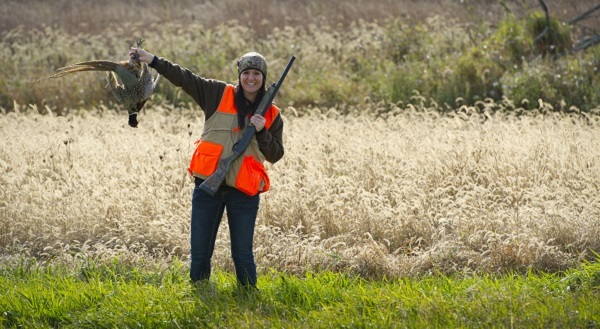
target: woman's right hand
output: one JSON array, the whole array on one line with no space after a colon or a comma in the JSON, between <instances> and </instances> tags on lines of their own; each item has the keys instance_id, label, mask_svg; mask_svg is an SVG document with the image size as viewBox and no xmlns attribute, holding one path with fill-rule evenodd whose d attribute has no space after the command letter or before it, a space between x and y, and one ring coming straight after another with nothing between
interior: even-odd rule
<instances>
[{"instance_id":1,"label":"woman's right hand","mask_svg":"<svg viewBox=\"0 0 600 329\"><path fill-rule=\"evenodd\" d=\"M130 50L129 56L134 59L135 54L137 54L140 62L150 64L154 58L154 55L148 52L141 48L131 47L131 52Z\"/></svg>"}]
</instances>

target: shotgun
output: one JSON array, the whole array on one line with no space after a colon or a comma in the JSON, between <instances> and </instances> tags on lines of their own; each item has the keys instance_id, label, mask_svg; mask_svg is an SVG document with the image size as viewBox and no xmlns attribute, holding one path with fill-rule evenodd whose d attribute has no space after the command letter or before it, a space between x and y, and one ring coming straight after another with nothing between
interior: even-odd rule
<instances>
[{"instance_id":1,"label":"shotgun","mask_svg":"<svg viewBox=\"0 0 600 329\"><path fill-rule=\"evenodd\" d=\"M232 163L235 159L242 155L250 143L256 132L256 126L249 124L241 138L233 145L233 154L225 158L219 160L217 170L212 174L200 185L200 189L211 195L215 195L217 191L225 179ZM272 83L268 88L257 108L256 113L264 116L267 110L271 105L279 89L283 82L295 59L295 56L292 56L287 65L279 80L276 84Z\"/></svg>"}]
</instances>

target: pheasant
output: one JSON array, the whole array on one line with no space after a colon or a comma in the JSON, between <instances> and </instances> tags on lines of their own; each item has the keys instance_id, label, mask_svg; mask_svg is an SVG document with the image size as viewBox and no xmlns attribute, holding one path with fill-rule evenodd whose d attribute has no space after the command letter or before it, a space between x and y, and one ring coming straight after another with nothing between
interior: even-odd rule
<instances>
[{"instance_id":1,"label":"pheasant","mask_svg":"<svg viewBox=\"0 0 600 329\"><path fill-rule=\"evenodd\" d=\"M107 84L110 88L118 103L123 105L128 110L129 118L128 122L131 127L138 127L137 115L153 92L158 82L160 75L153 76L147 64L140 63L137 53L127 61L116 62L105 60L100 60L81 62L57 69L57 73L37 81L53 78L59 78L72 73L88 71L107 71ZM136 43L139 48L142 44L144 39L139 39ZM118 81L117 77L121 80L122 84Z\"/></svg>"}]
</instances>

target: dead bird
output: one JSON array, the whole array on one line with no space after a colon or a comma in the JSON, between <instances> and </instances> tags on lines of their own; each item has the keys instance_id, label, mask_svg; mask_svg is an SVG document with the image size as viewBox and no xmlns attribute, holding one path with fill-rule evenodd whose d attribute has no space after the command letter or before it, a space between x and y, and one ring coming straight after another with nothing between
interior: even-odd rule
<instances>
[{"instance_id":1,"label":"dead bird","mask_svg":"<svg viewBox=\"0 0 600 329\"><path fill-rule=\"evenodd\" d=\"M128 122L131 127L138 127L137 115L153 92L157 85L160 75L153 76L147 64L140 62L136 54L127 61L114 62L107 60L98 60L81 62L57 69L57 73L50 76L33 81L34 82L54 78L59 78L76 72L93 71L107 71L107 86L110 88L118 103L121 104L128 110L129 118ZM141 38L136 41L136 47L141 47L145 39Z\"/></svg>"}]
</instances>

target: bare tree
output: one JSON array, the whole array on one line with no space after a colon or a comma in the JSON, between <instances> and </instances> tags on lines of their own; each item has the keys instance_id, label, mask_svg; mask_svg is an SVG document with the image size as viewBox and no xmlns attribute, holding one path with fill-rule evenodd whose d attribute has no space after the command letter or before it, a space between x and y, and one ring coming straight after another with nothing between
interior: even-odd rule
<instances>
[{"instance_id":1,"label":"bare tree","mask_svg":"<svg viewBox=\"0 0 600 329\"><path fill-rule=\"evenodd\" d=\"M542 37L543 37L547 34L549 29L550 23L548 8L544 1L543 0L539 0L540 3L543 9L544 9L546 21L546 25L544 29L539 35L535 37L533 41L534 45L538 43Z\"/></svg>"},{"instance_id":2,"label":"bare tree","mask_svg":"<svg viewBox=\"0 0 600 329\"><path fill-rule=\"evenodd\" d=\"M589 47L593 46L600 43L600 34L595 33L594 35L590 36L586 36L579 42L573 46L573 51L580 51L584 50ZM546 25L543 31L538 35L534 38L533 43L536 44L548 33L550 26L550 21L548 8L544 0L538 0L543 9L545 13L546 21ZM599 3L582 13L574 17L567 21L568 25L573 25L578 22L590 17L591 14L600 9L600 3Z\"/></svg>"},{"instance_id":3,"label":"bare tree","mask_svg":"<svg viewBox=\"0 0 600 329\"><path fill-rule=\"evenodd\" d=\"M600 43L600 34L596 33L590 36L586 36L572 48L575 51L580 51L584 50L589 47L593 46ZM567 21L568 25L573 25L578 22L591 17L591 14L599 10L600 10L600 2L589 9L582 13L574 17Z\"/></svg>"},{"instance_id":4,"label":"bare tree","mask_svg":"<svg viewBox=\"0 0 600 329\"><path fill-rule=\"evenodd\" d=\"M577 22L585 19L590 17L589 16L595 11L600 9L600 3L596 4L596 5L582 13L574 17L567 21L569 25L570 24L571 25Z\"/></svg>"}]
</instances>

